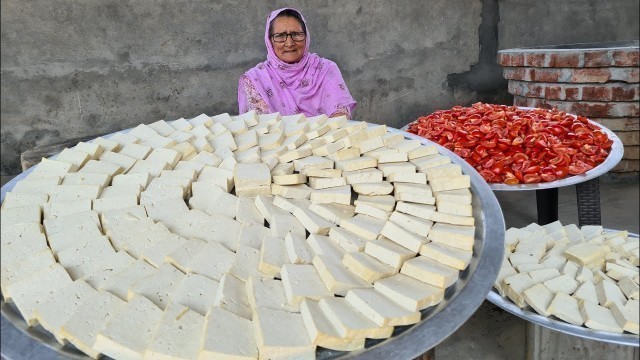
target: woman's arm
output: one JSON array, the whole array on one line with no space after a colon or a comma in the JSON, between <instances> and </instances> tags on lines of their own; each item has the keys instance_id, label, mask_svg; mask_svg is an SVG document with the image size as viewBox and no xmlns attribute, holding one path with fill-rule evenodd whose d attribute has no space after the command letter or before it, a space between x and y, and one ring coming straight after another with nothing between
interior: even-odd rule
<instances>
[{"instance_id":1,"label":"woman's arm","mask_svg":"<svg viewBox=\"0 0 640 360\"><path fill-rule=\"evenodd\" d=\"M338 105L336 109L329 117L333 117L346 116L350 121L351 117L351 114L350 109L348 106L344 106Z\"/></svg>"},{"instance_id":2,"label":"woman's arm","mask_svg":"<svg viewBox=\"0 0 640 360\"><path fill-rule=\"evenodd\" d=\"M257 90L256 90L254 85L247 75L242 75L239 82L238 89L238 96L239 112L240 114L245 113L251 110L255 110L257 114L266 114L271 112L268 104L264 100Z\"/></svg>"}]
</instances>

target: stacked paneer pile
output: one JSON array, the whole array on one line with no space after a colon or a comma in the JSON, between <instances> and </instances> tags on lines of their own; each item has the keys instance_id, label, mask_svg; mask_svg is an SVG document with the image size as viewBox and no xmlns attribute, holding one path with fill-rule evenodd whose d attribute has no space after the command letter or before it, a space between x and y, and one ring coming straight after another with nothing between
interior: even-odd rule
<instances>
[{"instance_id":1,"label":"stacked paneer pile","mask_svg":"<svg viewBox=\"0 0 640 360\"><path fill-rule=\"evenodd\" d=\"M252 112L240 116L218 115L140 125L128 132L67 148L53 160L44 159L24 180L18 182L2 203L2 293L6 302L13 302L29 325L40 324L62 343L69 342L93 358L104 354L117 359L152 358L314 358L317 346L339 350L363 349L366 340L391 337L394 327L417 323L421 318L420 310L439 303L472 259L475 230L469 177L447 157L438 154L436 148L387 131L386 127L350 122L343 118L261 115Z\"/></svg>"},{"instance_id":2,"label":"stacked paneer pile","mask_svg":"<svg viewBox=\"0 0 640 360\"><path fill-rule=\"evenodd\" d=\"M505 257L495 287L502 296L506 296L522 309L529 306L539 314L547 317L552 316L576 326L585 326L592 329L620 333L627 332L639 334L640 305L639 298L639 238L629 237L626 231L604 232L602 226L584 226L580 228L573 224L564 226L558 221L543 226L533 223L522 229L512 228L507 230L505 238Z\"/></svg>"}]
</instances>

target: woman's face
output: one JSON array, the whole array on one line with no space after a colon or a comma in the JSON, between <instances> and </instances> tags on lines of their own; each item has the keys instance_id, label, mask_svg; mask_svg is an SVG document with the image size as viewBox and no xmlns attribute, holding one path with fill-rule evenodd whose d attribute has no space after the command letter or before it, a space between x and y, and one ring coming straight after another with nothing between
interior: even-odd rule
<instances>
[{"instance_id":1,"label":"woman's face","mask_svg":"<svg viewBox=\"0 0 640 360\"><path fill-rule=\"evenodd\" d=\"M273 36L274 34L299 33L304 32L301 23L296 18L283 16L273 20L272 26L271 41L272 46L277 57L281 60L287 63L297 63L302 59L306 43L306 39L299 41L294 41L292 36L287 36L285 42L281 43L274 41Z\"/></svg>"}]
</instances>

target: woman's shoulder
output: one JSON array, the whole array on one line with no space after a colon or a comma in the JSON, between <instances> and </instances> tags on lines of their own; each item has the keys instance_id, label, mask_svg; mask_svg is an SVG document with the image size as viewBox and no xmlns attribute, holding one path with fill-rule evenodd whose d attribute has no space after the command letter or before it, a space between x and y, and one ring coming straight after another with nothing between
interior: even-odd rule
<instances>
[{"instance_id":1,"label":"woman's shoulder","mask_svg":"<svg viewBox=\"0 0 640 360\"><path fill-rule=\"evenodd\" d=\"M267 61L265 61L259 63L245 72L242 76L245 77L249 77L266 69L267 63Z\"/></svg>"}]
</instances>

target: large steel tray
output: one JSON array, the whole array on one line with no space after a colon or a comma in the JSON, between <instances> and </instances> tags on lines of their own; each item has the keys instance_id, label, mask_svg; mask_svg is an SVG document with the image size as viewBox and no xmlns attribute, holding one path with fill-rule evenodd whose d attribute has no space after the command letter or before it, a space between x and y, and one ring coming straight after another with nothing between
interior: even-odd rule
<instances>
[{"instance_id":1,"label":"large steel tray","mask_svg":"<svg viewBox=\"0 0 640 360\"><path fill-rule=\"evenodd\" d=\"M489 186L493 191L518 191L537 190L557 188L578 184L602 176L615 167L619 163L623 156L624 151L622 142L614 132L596 122L589 120L594 125L598 126L613 142L612 146L608 155L604 162L583 174L569 176L565 178L549 182L510 185L501 183L490 183ZM528 110L535 109L529 107L518 107L521 109ZM409 123L400 129L403 130L408 130Z\"/></svg>"},{"instance_id":2,"label":"large steel tray","mask_svg":"<svg viewBox=\"0 0 640 360\"><path fill-rule=\"evenodd\" d=\"M422 310L422 319L418 324L396 328L392 337L384 340L368 340L365 350L350 352L341 352L324 349L319 349L317 355L318 359L412 359L422 354L444 340L460 327L479 307L490 290L498 273L503 254L505 225L501 209L495 196L487 184L477 172L462 159L448 150L438 146L440 153L450 157L454 163L461 165L463 172L471 176L471 189L473 196L473 214L476 225L474 253L468 269L460 273L459 281L445 291L445 298L439 305ZM36 359L89 359L85 355L69 345L61 346L51 334L39 327L28 328L20 316L13 304L6 304L3 299L1 303L1 355L9 360ZM1 198L31 171L27 170L1 188ZM402 133L406 138L419 140L424 144L433 144L431 141L398 129L388 128L390 132Z\"/></svg>"},{"instance_id":3,"label":"large steel tray","mask_svg":"<svg viewBox=\"0 0 640 360\"><path fill-rule=\"evenodd\" d=\"M529 306L522 309L513 303L510 299L503 297L493 288L488 294L487 300L506 311L523 319L544 327L563 333L583 338L615 344L640 347L640 336L628 333L620 334L604 331L595 330L581 326L576 326L565 322L553 317L546 317L538 314ZM630 237L638 238L638 234L630 233Z\"/></svg>"}]
</instances>

